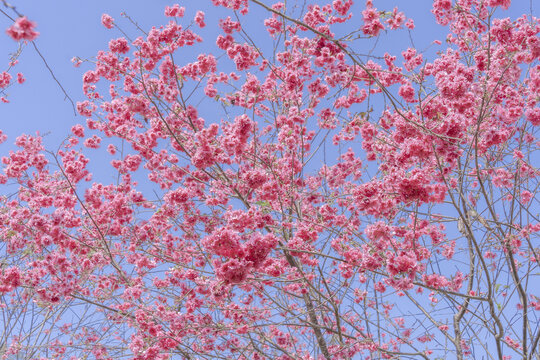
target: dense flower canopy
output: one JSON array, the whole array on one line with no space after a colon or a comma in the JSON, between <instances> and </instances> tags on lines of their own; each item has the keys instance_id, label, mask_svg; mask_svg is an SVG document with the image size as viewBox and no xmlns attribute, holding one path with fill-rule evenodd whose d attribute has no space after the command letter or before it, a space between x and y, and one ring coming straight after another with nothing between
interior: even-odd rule
<instances>
[{"instance_id":1,"label":"dense flower canopy","mask_svg":"<svg viewBox=\"0 0 540 360\"><path fill-rule=\"evenodd\" d=\"M404 31L414 38L415 20L397 8L380 10L374 0L354 4L352 0L307 4L264 3L258 0L212 0L213 9L221 19L212 25L203 11L174 5L165 7L166 23L130 36L113 17L105 13L100 20L113 39L90 61L74 60L75 66L88 66L81 79L85 97L75 106L84 123L74 125L57 152L46 150L40 135L20 135L9 155L3 157L0 184L17 187L16 194L0 198L0 306L8 329L0 338L3 358L60 359L335 359L538 358L540 295L539 281L538 202L534 196L538 185L537 128L540 124L540 21L530 14L514 19L496 17L511 6L510 0L433 0L432 15L449 33L437 53L410 47L395 55L376 47L378 40ZM13 40L36 40L35 24L22 16L6 31ZM102 180L91 164L95 163L115 175L115 181ZM0 77L0 90L11 85L13 63ZM252 34L250 20L262 15L263 30ZM212 52L193 51L204 42L212 44ZM365 43L378 49L364 55ZM205 36L211 26L217 35Z\"/></svg>"}]
</instances>

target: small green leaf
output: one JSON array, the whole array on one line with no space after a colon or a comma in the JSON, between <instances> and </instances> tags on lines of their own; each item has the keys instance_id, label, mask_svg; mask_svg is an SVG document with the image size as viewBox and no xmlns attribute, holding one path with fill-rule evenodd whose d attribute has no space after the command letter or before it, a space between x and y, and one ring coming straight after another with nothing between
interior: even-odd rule
<instances>
[{"instance_id":1,"label":"small green leaf","mask_svg":"<svg viewBox=\"0 0 540 360\"><path fill-rule=\"evenodd\" d=\"M256 204L262 207L270 207L270 203L266 200L261 200L263 201L257 201Z\"/></svg>"}]
</instances>

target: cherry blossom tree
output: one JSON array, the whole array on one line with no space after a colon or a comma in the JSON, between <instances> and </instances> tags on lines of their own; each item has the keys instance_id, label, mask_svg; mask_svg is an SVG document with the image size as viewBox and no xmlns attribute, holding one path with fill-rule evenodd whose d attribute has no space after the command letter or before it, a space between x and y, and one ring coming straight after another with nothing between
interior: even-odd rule
<instances>
[{"instance_id":1,"label":"cherry blossom tree","mask_svg":"<svg viewBox=\"0 0 540 360\"><path fill-rule=\"evenodd\" d=\"M410 47L395 55L380 49L377 42L407 32L414 38L414 20L397 8L377 9L376 2L267 3L260 0L213 0L211 5L220 22L210 25L203 11L172 5L164 9L169 22L151 29L137 28L137 21L104 14L101 22L115 38L92 60L75 62L90 69L82 76L84 95L76 109L86 121L73 126L67 140L56 150L46 149L39 135L20 135L9 155L2 158L1 184L17 191L0 199L0 306L4 325L0 333L0 352L4 359L231 359L540 359L539 221L537 131L540 124L540 21L529 13L516 19L504 18L511 0L433 0L431 13L448 34L443 44L436 40L437 52ZM34 22L20 16L6 32L16 41L34 41L38 35ZM10 70L0 74L1 89L11 84ZM212 52L198 52L198 43L213 45Z\"/></svg>"}]
</instances>

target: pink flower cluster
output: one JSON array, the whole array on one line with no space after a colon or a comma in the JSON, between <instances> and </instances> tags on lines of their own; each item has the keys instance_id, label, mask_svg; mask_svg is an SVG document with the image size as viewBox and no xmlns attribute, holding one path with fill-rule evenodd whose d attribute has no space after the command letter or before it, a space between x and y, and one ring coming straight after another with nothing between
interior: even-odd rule
<instances>
[{"instance_id":1,"label":"pink flower cluster","mask_svg":"<svg viewBox=\"0 0 540 360\"><path fill-rule=\"evenodd\" d=\"M364 34L372 36L377 36L381 30L384 30L384 26L381 22L379 13L376 8L373 7L373 0L366 0L366 8L362 12L364 23L362 30Z\"/></svg>"},{"instance_id":2,"label":"pink flower cluster","mask_svg":"<svg viewBox=\"0 0 540 360\"><path fill-rule=\"evenodd\" d=\"M4 71L5 72L0 73L0 89L5 88L10 84L12 77L9 73Z\"/></svg>"},{"instance_id":3,"label":"pink flower cluster","mask_svg":"<svg viewBox=\"0 0 540 360\"><path fill-rule=\"evenodd\" d=\"M202 240L201 243L204 247L216 255L227 258L227 261L217 260L214 263L216 276L227 284L233 284L243 282L252 270L258 270L267 258L272 249L276 246L278 241L276 237L272 234L263 235L257 232L253 233L244 243L240 243L243 237L237 232L227 228L220 228Z\"/></svg>"},{"instance_id":4,"label":"pink flower cluster","mask_svg":"<svg viewBox=\"0 0 540 360\"><path fill-rule=\"evenodd\" d=\"M36 24L25 17L19 17L12 26L8 28L6 32L12 39L17 41L24 40L33 41L39 36L39 32L35 31Z\"/></svg>"},{"instance_id":5,"label":"pink flower cluster","mask_svg":"<svg viewBox=\"0 0 540 360\"><path fill-rule=\"evenodd\" d=\"M183 17L185 12L185 8L184 7L180 7L179 4L174 4L172 7L168 6L165 7L165 16L170 17L179 17L179 18Z\"/></svg>"},{"instance_id":6,"label":"pink flower cluster","mask_svg":"<svg viewBox=\"0 0 540 360\"><path fill-rule=\"evenodd\" d=\"M114 20L111 16L107 14L103 14L101 18L101 22L104 27L108 29L112 29L114 25Z\"/></svg>"},{"instance_id":7,"label":"pink flower cluster","mask_svg":"<svg viewBox=\"0 0 540 360\"><path fill-rule=\"evenodd\" d=\"M7 293L14 290L16 288L21 285L21 274L19 269L15 267L10 267L6 269L0 269L0 294Z\"/></svg>"}]
</instances>

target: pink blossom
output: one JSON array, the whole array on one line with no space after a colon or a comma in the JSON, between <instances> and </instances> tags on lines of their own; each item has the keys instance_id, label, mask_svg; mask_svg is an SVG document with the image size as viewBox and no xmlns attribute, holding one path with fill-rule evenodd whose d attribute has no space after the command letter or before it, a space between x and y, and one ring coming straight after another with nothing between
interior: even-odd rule
<instances>
[{"instance_id":1,"label":"pink blossom","mask_svg":"<svg viewBox=\"0 0 540 360\"><path fill-rule=\"evenodd\" d=\"M377 36L380 31L384 29L384 27L379 18L379 13L376 8L373 7L372 0L366 0L366 8L362 12L364 23L362 30L364 34L372 36Z\"/></svg>"},{"instance_id":2,"label":"pink blossom","mask_svg":"<svg viewBox=\"0 0 540 360\"><path fill-rule=\"evenodd\" d=\"M452 19L453 14L452 13L452 0L434 0L433 3L432 12L435 16L439 24L443 25L447 25Z\"/></svg>"},{"instance_id":3,"label":"pink blossom","mask_svg":"<svg viewBox=\"0 0 540 360\"><path fill-rule=\"evenodd\" d=\"M76 136L81 138L84 137L84 128L82 125L78 124L76 125L74 125L71 129L72 133Z\"/></svg>"},{"instance_id":4,"label":"pink blossom","mask_svg":"<svg viewBox=\"0 0 540 360\"><path fill-rule=\"evenodd\" d=\"M530 191L526 190L525 190L521 192L521 201L523 204L527 204L533 197L533 195Z\"/></svg>"},{"instance_id":5,"label":"pink blossom","mask_svg":"<svg viewBox=\"0 0 540 360\"><path fill-rule=\"evenodd\" d=\"M435 335L433 334L427 334L418 338L418 342L419 341L423 343L431 342L435 337Z\"/></svg>"},{"instance_id":6,"label":"pink blossom","mask_svg":"<svg viewBox=\"0 0 540 360\"><path fill-rule=\"evenodd\" d=\"M94 134L91 138L87 138L84 142L84 145L89 148L93 148L95 149L99 148L101 142L101 138L99 136L95 135Z\"/></svg>"},{"instance_id":7,"label":"pink blossom","mask_svg":"<svg viewBox=\"0 0 540 360\"><path fill-rule=\"evenodd\" d=\"M21 285L21 273L17 267L11 267L4 269L0 269L0 293L5 293L10 292Z\"/></svg>"},{"instance_id":8,"label":"pink blossom","mask_svg":"<svg viewBox=\"0 0 540 360\"><path fill-rule=\"evenodd\" d=\"M411 85L410 83L405 83L407 84L401 86L398 92L401 97L406 101L410 103L413 103L417 101L415 97L415 93L414 89Z\"/></svg>"},{"instance_id":9,"label":"pink blossom","mask_svg":"<svg viewBox=\"0 0 540 360\"><path fill-rule=\"evenodd\" d=\"M96 105L91 102L87 100L85 100L85 101L77 103L77 111L78 111L80 115L88 117L92 116L93 111L97 110L96 109Z\"/></svg>"},{"instance_id":10,"label":"pink blossom","mask_svg":"<svg viewBox=\"0 0 540 360\"><path fill-rule=\"evenodd\" d=\"M201 242L203 246L217 255L231 258L238 257L243 257L244 253L240 245L240 237L237 232L231 230L226 228L222 228L215 231L210 235L204 238Z\"/></svg>"},{"instance_id":11,"label":"pink blossom","mask_svg":"<svg viewBox=\"0 0 540 360\"><path fill-rule=\"evenodd\" d=\"M386 287L382 282L378 282L374 285L374 289L377 291L382 293L386 291Z\"/></svg>"},{"instance_id":12,"label":"pink blossom","mask_svg":"<svg viewBox=\"0 0 540 360\"><path fill-rule=\"evenodd\" d=\"M107 147L107 152L112 155L115 155L117 150L115 146L113 144L109 144Z\"/></svg>"},{"instance_id":13,"label":"pink blossom","mask_svg":"<svg viewBox=\"0 0 540 360\"><path fill-rule=\"evenodd\" d=\"M414 273L417 269L418 264L417 261L416 256L412 256L411 254L404 254L406 253L395 256L392 253L387 261L387 269L389 273L393 276L403 273Z\"/></svg>"},{"instance_id":14,"label":"pink blossom","mask_svg":"<svg viewBox=\"0 0 540 360\"><path fill-rule=\"evenodd\" d=\"M533 125L535 126L539 126L540 124L540 108L538 107L534 107L536 108L528 109L526 111L526 117L529 122Z\"/></svg>"},{"instance_id":15,"label":"pink blossom","mask_svg":"<svg viewBox=\"0 0 540 360\"><path fill-rule=\"evenodd\" d=\"M332 3L333 8L340 14L338 15L344 16L348 13L350 8L353 4L352 0L341 1L343 0L334 0Z\"/></svg>"},{"instance_id":16,"label":"pink blossom","mask_svg":"<svg viewBox=\"0 0 540 360\"><path fill-rule=\"evenodd\" d=\"M108 29L112 29L114 25L114 20L110 15L106 14L102 14L101 21L102 25Z\"/></svg>"},{"instance_id":17,"label":"pink blossom","mask_svg":"<svg viewBox=\"0 0 540 360\"><path fill-rule=\"evenodd\" d=\"M12 78L10 74L9 73L4 71L5 72L0 73L0 89L3 88L7 87L10 83Z\"/></svg>"},{"instance_id":18,"label":"pink blossom","mask_svg":"<svg viewBox=\"0 0 540 360\"><path fill-rule=\"evenodd\" d=\"M17 73L17 82L20 84L24 83L27 80L23 77L25 76L21 73Z\"/></svg>"},{"instance_id":19,"label":"pink blossom","mask_svg":"<svg viewBox=\"0 0 540 360\"><path fill-rule=\"evenodd\" d=\"M172 7L168 6L165 7L165 16L170 17L178 17L180 18L184 16L185 9L184 7L180 7L179 4L174 4Z\"/></svg>"},{"instance_id":20,"label":"pink blossom","mask_svg":"<svg viewBox=\"0 0 540 360\"><path fill-rule=\"evenodd\" d=\"M235 62L237 71L246 70L253 66L257 65L255 60L259 57L259 53L248 44L239 45L241 44L232 44L232 42L229 46L224 44L221 46L227 46L227 55Z\"/></svg>"},{"instance_id":21,"label":"pink blossom","mask_svg":"<svg viewBox=\"0 0 540 360\"><path fill-rule=\"evenodd\" d=\"M12 39L17 41L24 40L33 41L39 36L39 32L37 32L33 29L37 26L34 22L30 21L25 17L21 17L16 20L14 24L5 31Z\"/></svg>"},{"instance_id":22,"label":"pink blossom","mask_svg":"<svg viewBox=\"0 0 540 360\"><path fill-rule=\"evenodd\" d=\"M109 42L109 49L114 53L126 54L129 50L129 46L127 40L124 38L117 38L119 39L114 39Z\"/></svg>"},{"instance_id":23,"label":"pink blossom","mask_svg":"<svg viewBox=\"0 0 540 360\"><path fill-rule=\"evenodd\" d=\"M204 28L206 25L204 21L205 13L201 11L198 11L195 16L194 20L198 25L200 28Z\"/></svg>"},{"instance_id":24,"label":"pink blossom","mask_svg":"<svg viewBox=\"0 0 540 360\"><path fill-rule=\"evenodd\" d=\"M230 16L225 19L221 19L220 18L219 25L223 30L226 34L231 34L236 31L240 31L241 30L241 26L239 22L235 21L232 20Z\"/></svg>"},{"instance_id":25,"label":"pink blossom","mask_svg":"<svg viewBox=\"0 0 540 360\"><path fill-rule=\"evenodd\" d=\"M246 260L252 263L254 268L260 267L272 249L276 246L278 241L276 237L272 234L268 234L264 236L260 234L256 233L244 244L243 248L246 254L245 259Z\"/></svg>"},{"instance_id":26,"label":"pink blossom","mask_svg":"<svg viewBox=\"0 0 540 360\"><path fill-rule=\"evenodd\" d=\"M246 148L249 137L255 128L254 122L246 115L236 116L233 124L224 126L225 137L221 140L225 148L230 154L240 155Z\"/></svg>"},{"instance_id":27,"label":"pink blossom","mask_svg":"<svg viewBox=\"0 0 540 360\"><path fill-rule=\"evenodd\" d=\"M228 260L224 263L219 262L219 261L214 264L215 268L216 276L220 279L226 284L235 284L243 282L247 278L249 270L248 264L243 260L233 258Z\"/></svg>"},{"instance_id":28,"label":"pink blossom","mask_svg":"<svg viewBox=\"0 0 540 360\"><path fill-rule=\"evenodd\" d=\"M390 28L392 31L401 27L405 21L405 17L404 13L398 11L397 7L394 7L394 8L389 19L386 20L386 22Z\"/></svg>"},{"instance_id":29,"label":"pink blossom","mask_svg":"<svg viewBox=\"0 0 540 360\"><path fill-rule=\"evenodd\" d=\"M417 55L417 53L416 49L408 48L406 51L402 52L402 55L406 61L404 65L405 68L409 71L411 71L423 63L423 58L421 54Z\"/></svg>"},{"instance_id":30,"label":"pink blossom","mask_svg":"<svg viewBox=\"0 0 540 360\"><path fill-rule=\"evenodd\" d=\"M507 335L504 339L507 344L511 347L515 349L521 349L521 345L518 341L514 340L508 336Z\"/></svg>"},{"instance_id":31,"label":"pink blossom","mask_svg":"<svg viewBox=\"0 0 540 360\"><path fill-rule=\"evenodd\" d=\"M428 286L436 289L441 288L448 286L449 283L447 279L443 276L437 274L425 275L424 273L423 278L424 283Z\"/></svg>"},{"instance_id":32,"label":"pink blossom","mask_svg":"<svg viewBox=\"0 0 540 360\"><path fill-rule=\"evenodd\" d=\"M511 3L511 0L488 0L487 3L488 6L493 6L491 7L500 6L504 9L508 9Z\"/></svg>"},{"instance_id":33,"label":"pink blossom","mask_svg":"<svg viewBox=\"0 0 540 360\"><path fill-rule=\"evenodd\" d=\"M459 270L454 276L451 281L449 285L449 288L453 291L459 291L459 290L462 286L464 279L465 281L465 277Z\"/></svg>"}]
</instances>

